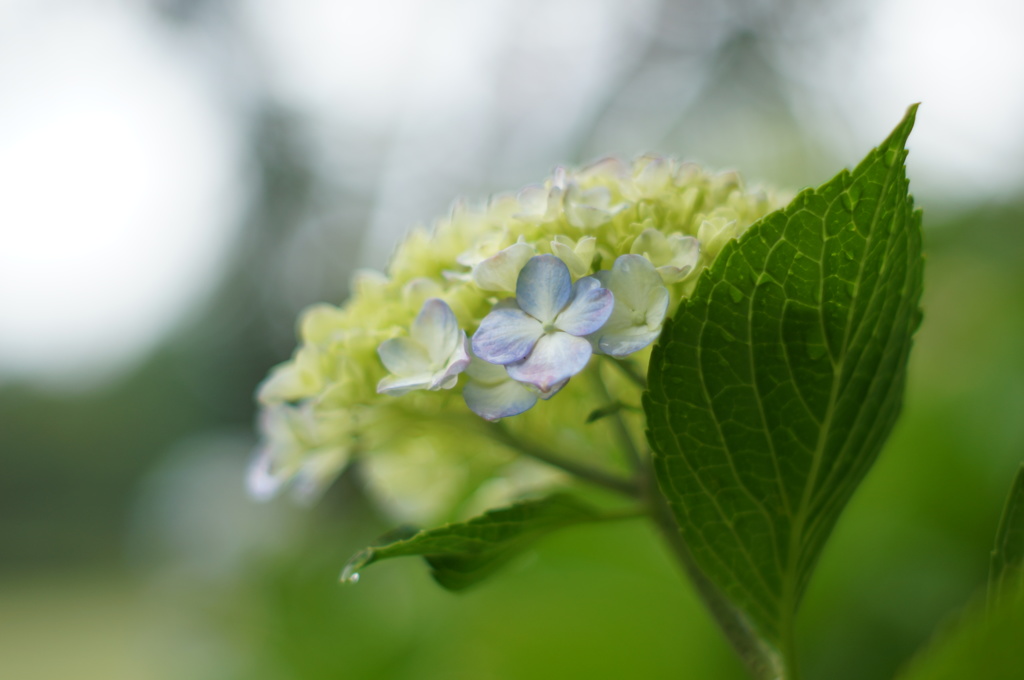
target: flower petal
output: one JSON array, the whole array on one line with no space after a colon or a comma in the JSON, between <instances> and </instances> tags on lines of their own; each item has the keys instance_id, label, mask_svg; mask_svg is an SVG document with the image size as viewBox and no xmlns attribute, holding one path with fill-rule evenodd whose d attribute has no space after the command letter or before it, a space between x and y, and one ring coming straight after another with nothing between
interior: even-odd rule
<instances>
[{"instance_id":1,"label":"flower petal","mask_svg":"<svg viewBox=\"0 0 1024 680\"><path fill-rule=\"evenodd\" d=\"M422 345L433 369L438 369L444 366L457 347L461 331L456 318L450 307L442 300L433 297L424 303L411 328L411 338Z\"/></svg>"},{"instance_id":2,"label":"flower petal","mask_svg":"<svg viewBox=\"0 0 1024 680\"><path fill-rule=\"evenodd\" d=\"M404 376L427 373L431 373L431 361L424 347L417 341L407 337L398 337L386 340L378 346L378 354L385 367L392 373L399 376Z\"/></svg>"},{"instance_id":3,"label":"flower petal","mask_svg":"<svg viewBox=\"0 0 1024 680\"><path fill-rule=\"evenodd\" d=\"M532 257L523 268L518 277L516 288L516 298L520 308L543 324L551 323L569 300L572 293L572 284L568 267L557 256L546 254Z\"/></svg>"},{"instance_id":4,"label":"flower petal","mask_svg":"<svg viewBox=\"0 0 1024 680\"><path fill-rule=\"evenodd\" d=\"M614 357L624 357L646 347L656 340L660 334L661 328L652 331L645 326L635 326L601 335L598 341L599 349L604 353Z\"/></svg>"},{"instance_id":5,"label":"flower petal","mask_svg":"<svg viewBox=\"0 0 1024 680\"><path fill-rule=\"evenodd\" d=\"M472 382L476 382L485 385L495 385L505 380L509 379L505 367L501 365L491 363L482 359L474 354L471 354L471 361L465 371L467 376Z\"/></svg>"},{"instance_id":6,"label":"flower petal","mask_svg":"<svg viewBox=\"0 0 1024 680\"><path fill-rule=\"evenodd\" d=\"M592 353L591 345L586 339L561 332L556 332L545 335L537 341L533 350L525 359L507 366L509 374L513 379L531 384L543 392L550 392L555 387L580 371L585 367Z\"/></svg>"},{"instance_id":7,"label":"flower petal","mask_svg":"<svg viewBox=\"0 0 1024 680\"><path fill-rule=\"evenodd\" d=\"M399 396L415 390L424 389L438 389L430 387L434 384L435 376L433 372L420 372L420 373L405 375L390 375L383 378L379 381L376 389L379 394L388 394L394 396Z\"/></svg>"},{"instance_id":8,"label":"flower petal","mask_svg":"<svg viewBox=\"0 0 1024 680\"><path fill-rule=\"evenodd\" d=\"M584 277L575 284L573 297L570 303L557 317L554 325L559 329L572 335L581 336L587 335L596 331L603 326L611 314L615 303L615 299L611 291L601 286L600 282L592 277Z\"/></svg>"},{"instance_id":9,"label":"flower petal","mask_svg":"<svg viewBox=\"0 0 1024 680\"><path fill-rule=\"evenodd\" d=\"M432 390L445 389L451 389L457 383L457 376L470 364L470 357L468 349L468 341L464 331L459 331L459 338L456 346L443 370L436 372L428 389Z\"/></svg>"},{"instance_id":10,"label":"flower petal","mask_svg":"<svg viewBox=\"0 0 1024 680\"><path fill-rule=\"evenodd\" d=\"M615 306L605 325L596 332L591 334L591 340L599 351L618 357L633 353L645 347L655 340L660 333L669 304L669 294L667 288L663 285L661 275L645 257L632 254L618 257L612 270L599 272L595 276L615 294Z\"/></svg>"},{"instance_id":11,"label":"flower petal","mask_svg":"<svg viewBox=\"0 0 1024 680\"><path fill-rule=\"evenodd\" d=\"M518 242L504 249L479 263L473 268L472 275L473 281L483 290L490 291L511 292L515 290L518 275L526 263L536 252L533 246L523 242Z\"/></svg>"},{"instance_id":12,"label":"flower petal","mask_svg":"<svg viewBox=\"0 0 1024 680\"><path fill-rule=\"evenodd\" d=\"M521 359L527 356L536 342L543 334L543 327L538 321L517 307L496 307L482 320L478 329L472 337L472 351L478 356L488 362L496 364L507 364Z\"/></svg>"},{"instance_id":13,"label":"flower petal","mask_svg":"<svg viewBox=\"0 0 1024 680\"><path fill-rule=\"evenodd\" d=\"M463 396L467 405L472 411L486 420L493 421L519 414L533 407L539 398L523 385L506 377L506 379L496 384L489 385L474 381L468 382L463 388Z\"/></svg>"},{"instance_id":14,"label":"flower petal","mask_svg":"<svg viewBox=\"0 0 1024 680\"><path fill-rule=\"evenodd\" d=\"M646 258L640 255L629 254L618 257L615 262L610 276L606 280L601 276L602 282L612 291L615 296L617 307L624 305L632 310L638 311L645 310L649 300L650 291L654 288L663 287L662 279L652 263Z\"/></svg>"},{"instance_id":15,"label":"flower petal","mask_svg":"<svg viewBox=\"0 0 1024 680\"><path fill-rule=\"evenodd\" d=\"M659 332L662 326L669 306L670 296L667 288L662 286L651 290L649 294L646 312L646 325L653 330L657 329Z\"/></svg>"}]
</instances>

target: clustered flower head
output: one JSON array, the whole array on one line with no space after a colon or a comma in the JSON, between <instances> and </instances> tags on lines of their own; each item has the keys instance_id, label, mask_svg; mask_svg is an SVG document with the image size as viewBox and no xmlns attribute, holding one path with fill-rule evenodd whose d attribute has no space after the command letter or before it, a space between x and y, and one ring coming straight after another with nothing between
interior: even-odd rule
<instances>
[{"instance_id":1,"label":"clustered flower head","mask_svg":"<svg viewBox=\"0 0 1024 680\"><path fill-rule=\"evenodd\" d=\"M544 183L494 197L484 206L456 203L450 216L428 229L415 229L398 247L385 274L362 272L355 278L351 298L340 307L318 304L305 311L299 323L299 346L290 360L274 368L259 390L262 439L249 484L257 495L270 496L286 485L314 496L357 459L371 480L386 480L377 492L385 501L418 486L429 500L413 505L433 508L440 515L479 503L479 496L499 473L524 467L511 453L481 438L488 420L553 441L591 441L599 451L601 434L583 425L588 413L604 405L582 373L609 372L602 364L624 361L632 374L645 374L650 348L679 301L691 292L700 273L732 238L740 236L754 221L782 204L781 196L745 191L736 173L711 174L694 165L656 156L643 156L630 163L610 158L573 172L560 168ZM401 474L421 464L450 469L443 484L415 484ZM535 484L542 476L528 471L520 476ZM503 488L515 491L505 474Z\"/></svg>"}]
</instances>

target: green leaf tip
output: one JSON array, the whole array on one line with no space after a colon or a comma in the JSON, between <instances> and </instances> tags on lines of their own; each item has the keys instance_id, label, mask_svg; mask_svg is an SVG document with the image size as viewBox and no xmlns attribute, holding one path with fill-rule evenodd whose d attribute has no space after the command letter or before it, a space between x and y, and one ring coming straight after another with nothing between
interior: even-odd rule
<instances>
[{"instance_id":1,"label":"green leaf tip","mask_svg":"<svg viewBox=\"0 0 1024 680\"><path fill-rule=\"evenodd\" d=\"M852 171L845 170L818 188L802 191L786 208L768 215L726 246L666 327L653 351L644 402L657 479L696 565L763 640L790 656L792 621L815 564L843 507L876 458L900 411L912 336L919 324L922 277L921 220L908 191L904 159L917 108L915 103L895 130Z\"/></svg>"},{"instance_id":2,"label":"green leaf tip","mask_svg":"<svg viewBox=\"0 0 1024 680\"><path fill-rule=\"evenodd\" d=\"M990 576L988 587L989 605L993 607L1009 593L1024 593L1024 463L1018 469L1006 501L997 531L995 545L991 555Z\"/></svg>"},{"instance_id":3,"label":"green leaf tip","mask_svg":"<svg viewBox=\"0 0 1024 680\"><path fill-rule=\"evenodd\" d=\"M382 540L380 545L368 547L355 554L345 566L341 574L341 582L358 583L361 570L377 561L400 556L423 556L431 567L433 576L439 584L449 590L458 591L480 582L546 534L561 528L581 523L607 519L599 511L566 494L557 494L544 498L519 502L508 507L492 510L470 520Z\"/></svg>"}]
</instances>

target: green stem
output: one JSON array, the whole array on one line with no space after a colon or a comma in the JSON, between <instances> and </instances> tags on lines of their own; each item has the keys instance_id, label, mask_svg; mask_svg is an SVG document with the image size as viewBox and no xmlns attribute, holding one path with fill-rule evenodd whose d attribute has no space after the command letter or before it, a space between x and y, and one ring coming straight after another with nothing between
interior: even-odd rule
<instances>
[{"instance_id":1,"label":"green stem","mask_svg":"<svg viewBox=\"0 0 1024 680\"><path fill-rule=\"evenodd\" d=\"M638 473L643 473L645 466L642 457L625 420L620 409L611 415L615 433L633 470ZM606 403L613 402L612 398L598 370L593 370L591 374L600 398Z\"/></svg>"},{"instance_id":2,"label":"green stem","mask_svg":"<svg viewBox=\"0 0 1024 680\"><path fill-rule=\"evenodd\" d=\"M796 650L794 628L792 620L783 621L782 632L782 639L780 643L780 652L785 670L784 676L785 680L800 680L801 676Z\"/></svg>"},{"instance_id":3,"label":"green stem","mask_svg":"<svg viewBox=\"0 0 1024 680\"><path fill-rule=\"evenodd\" d=\"M485 424L484 431L494 439L530 457L563 470L581 479L632 498L641 498L641 489L636 482L603 470L565 457L548 449L541 445L511 432L501 423Z\"/></svg>"},{"instance_id":4,"label":"green stem","mask_svg":"<svg viewBox=\"0 0 1024 680\"><path fill-rule=\"evenodd\" d=\"M649 475L645 489L650 506L652 519L684 572L695 588L697 594L716 622L746 667L752 678L759 680L798 680L797 675L785 672L783 662L778 654L761 640L738 611L700 570L682 536L671 509L653 481L653 475Z\"/></svg>"}]
</instances>

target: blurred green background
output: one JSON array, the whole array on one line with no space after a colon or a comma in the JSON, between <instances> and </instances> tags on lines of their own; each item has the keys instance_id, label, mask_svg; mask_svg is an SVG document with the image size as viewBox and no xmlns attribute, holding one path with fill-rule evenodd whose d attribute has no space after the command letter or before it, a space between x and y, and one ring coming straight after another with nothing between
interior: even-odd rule
<instances>
[{"instance_id":1,"label":"blurred green background","mask_svg":"<svg viewBox=\"0 0 1024 680\"><path fill-rule=\"evenodd\" d=\"M380 267L402 231L442 213L455 195L481 196L540 180L554 165L654 150L742 171L749 180L794 188L821 183L882 139L912 101L923 101L908 158L912 189L926 212L926 315L914 353L904 415L880 460L842 517L806 598L799 626L807 678L888 678L982 589L1003 497L1024 454L1024 96L1024 10L1009 2L978 0L970 12L941 2L684 1L328 2L165 0L132 3L0 1L0 677L16 679L352 679L742 678L742 670L651 531L639 524L577 528L549 538L494 581L459 596L441 591L414 559L376 565L357 586L338 586L337 573L350 554L390 527L347 475L313 508L248 500L242 480L254 439L252 391L270 366L291 354L295 314L314 300L342 301L354 267Z\"/></svg>"}]
</instances>

